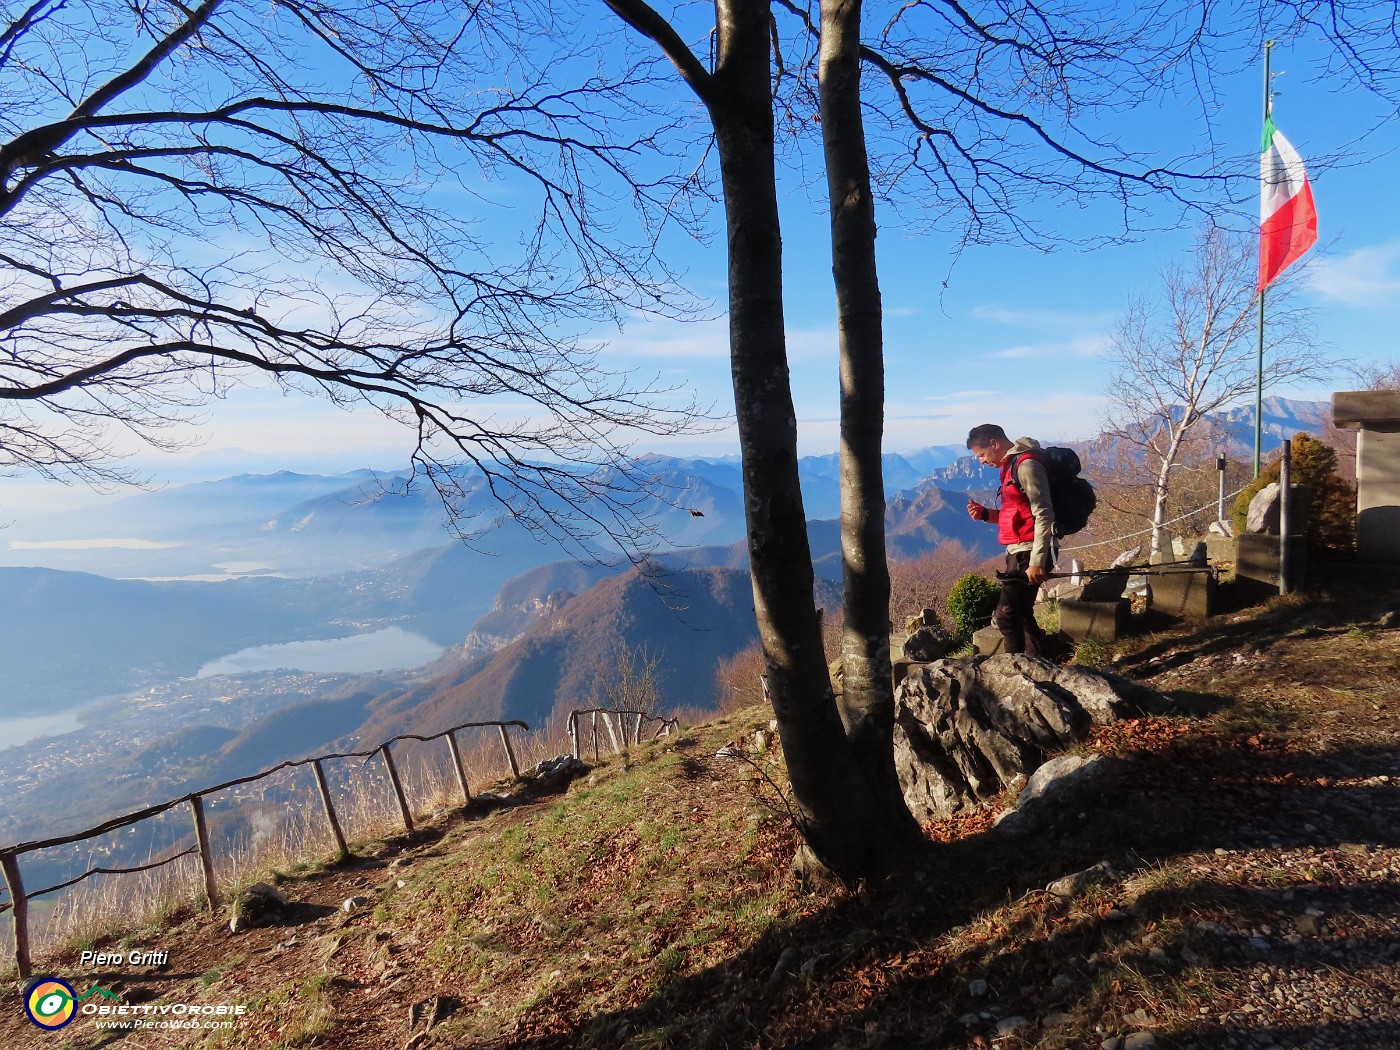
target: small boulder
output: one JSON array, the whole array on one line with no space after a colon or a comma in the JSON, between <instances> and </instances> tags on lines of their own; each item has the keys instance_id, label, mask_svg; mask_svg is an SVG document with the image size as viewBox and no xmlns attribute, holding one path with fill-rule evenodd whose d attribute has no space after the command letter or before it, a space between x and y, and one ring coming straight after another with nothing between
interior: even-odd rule
<instances>
[{"instance_id":1,"label":"small boulder","mask_svg":"<svg viewBox=\"0 0 1400 1050\"><path fill-rule=\"evenodd\" d=\"M522 778L532 781L537 788L552 789L562 788L572 780L588 772L588 767L579 759L570 754L563 754L554 758L543 760L523 773Z\"/></svg>"},{"instance_id":2,"label":"small boulder","mask_svg":"<svg viewBox=\"0 0 1400 1050\"><path fill-rule=\"evenodd\" d=\"M944 628L935 626L920 627L903 642L902 653L906 660L917 662L933 662L945 656L956 648L956 642Z\"/></svg>"},{"instance_id":3,"label":"small boulder","mask_svg":"<svg viewBox=\"0 0 1400 1050\"><path fill-rule=\"evenodd\" d=\"M1275 482L1264 486L1251 500L1247 513L1245 531L1252 534L1277 535L1279 530L1280 510L1280 485Z\"/></svg>"},{"instance_id":4,"label":"small boulder","mask_svg":"<svg viewBox=\"0 0 1400 1050\"><path fill-rule=\"evenodd\" d=\"M1017 798L1016 808L1023 811L1030 806L1053 796L1070 785L1090 778L1101 772L1103 755L1095 755L1091 757L1069 754L1050 759L1038 767L1029 779L1025 788Z\"/></svg>"},{"instance_id":5,"label":"small boulder","mask_svg":"<svg viewBox=\"0 0 1400 1050\"><path fill-rule=\"evenodd\" d=\"M1113 876L1113 868L1106 862L1099 862L1088 869L1063 877L1052 882L1045 888L1049 894L1063 898L1072 898L1079 895L1091 886L1105 882ZM1061 990L1061 979L1065 981L1064 988L1073 982L1064 974L1055 977L1055 988Z\"/></svg>"},{"instance_id":6,"label":"small boulder","mask_svg":"<svg viewBox=\"0 0 1400 1050\"><path fill-rule=\"evenodd\" d=\"M997 1037L1002 1038L1010 1035L1030 1024L1028 1018L1019 1015L1015 1015L1001 1019L996 1026Z\"/></svg>"},{"instance_id":7,"label":"small boulder","mask_svg":"<svg viewBox=\"0 0 1400 1050\"><path fill-rule=\"evenodd\" d=\"M282 920L289 901L279 890L265 883L256 883L243 890L233 901L229 924L230 932L237 933L250 928L273 925Z\"/></svg>"},{"instance_id":8,"label":"small boulder","mask_svg":"<svg viewBox=\"0 0 1400 1050\"><path fill-rule=\"evenodd\" d=\"M1164 707L1164 700L1157 694L1118 677L1075 666L1061 667L1023 655L1001 655L988 658L970 657L913 665L896 690L895 762L906 802L920 821L945 817L1005 792L1018 778L1034 772L1051 755L1084 738L1092 727Z\"/></svg>"}]
</instances>

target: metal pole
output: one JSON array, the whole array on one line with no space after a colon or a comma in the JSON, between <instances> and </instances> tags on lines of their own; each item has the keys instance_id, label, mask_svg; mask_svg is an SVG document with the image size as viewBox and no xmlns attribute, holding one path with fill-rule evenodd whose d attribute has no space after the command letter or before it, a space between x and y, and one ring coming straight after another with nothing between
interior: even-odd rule
<instances>
[{"instance_id":1,"label":"metal pole","mask_svg":"<svg viewBox=\"0 0 1400 1050\"><path fill-rule=\"evenodd\" d=\"M1227 458L1222 452L1217 458L1218 480L1218 494L1217 521L1225 521L1225 502Z\"/></svg>"},{"instance_id":2,"label":"metal pole","mask_svg":"<svg viewBox=\"0 0 1400 1050\"><path fill-rule=\"evenodd\" d=\"M1279 594L1284 595L1290 593L1292 582L1292 562L1290 552L1292 489L1291 482L1291 441L1285 440L1282 446L1282 457L1280 463L1280 490L1279 559Z\"/></svg>"},{"instance_id":3,"label":"metal pole","mask_svg":"<svg viewBox=\"0 0 1400 1050\"><path fill-rule=\"evenodd\" d=\"M1256 371L1255 424L1253 462L1253 476L1256 480L1261 474L1262 449L1262 402L1264 342L1265 304L1265 291L1261 287L1259 295L1258 322L1258 342Z\"/></svg>"},{"instance_id":4,"label":"metal pole","mask_svg":"<svg viewBox=\"0 0 1400 1050\"><path fill-rule=\"evenodd\" d=\"M1259 291L1257 364L1256 373L1255 424L1253 475L1257 480L1261 472L1262 450L1262 401L1265 315L1265 290L1262 286ZM1264 46L1264 94L1263 107L1266 124L1271 112L1271 77L1270 68L1271 50L1274 45L1274 41L1265 41ZM1262 253L1262 239L1260 249Z\"/></svg>"}]
</instances>

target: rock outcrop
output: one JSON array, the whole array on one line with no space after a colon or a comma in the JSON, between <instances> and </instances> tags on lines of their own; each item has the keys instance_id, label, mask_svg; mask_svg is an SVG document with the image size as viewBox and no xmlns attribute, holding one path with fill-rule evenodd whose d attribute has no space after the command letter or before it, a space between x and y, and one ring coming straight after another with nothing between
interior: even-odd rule
<instances>
[{"instance_id":1,"label":"rock outcrop","mask_svg":"<svg viewBox=\"0 0 1400 1050\"><path fill-rule=\"evenodd\" d=\"M968 657L912 666L896 691L895 734L896 766L907 803L920 821L946 816L1002 793L1019 776L1029 776L1053 753L1062 751L1085 737L1092 727L1165 708L1164 698L1120 677L1075 666L1058 666L1024 655L1002 655L987 657Z\"/></svg>"}]
</instances>

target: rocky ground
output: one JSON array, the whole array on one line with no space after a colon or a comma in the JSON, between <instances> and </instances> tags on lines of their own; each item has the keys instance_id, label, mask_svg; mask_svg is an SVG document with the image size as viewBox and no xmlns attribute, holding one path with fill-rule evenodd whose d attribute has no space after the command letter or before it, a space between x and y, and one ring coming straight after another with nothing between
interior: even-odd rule
<instances>
[{"instance_id":1,"label":"rocky ground","mask_svg":"<svg viewBox=\"0 0 1400 1050\"><path fill-rule=\"evenodd\" d=\"M686 737L601 766L559 798L496 813L444 814L419 837L361 847L356 861L280 881L294 904L278 925L229 934L226 915L189 914L172 926L135 931L117 946L169 950L170 967L150 973L83 970L70 953L42 963L82 987L105 981L133 1001L244 1004L235 1029L101 1032L84 1016L59 1033L42 1033L23 1019L18 981L0 998L0 1044L6 1047L329 1046L350 1048L789 1047L824 1048L1171 1048L1209 1050L1400 1048L1400 579L1372 577L1134 639L1114 655L1112 668L1171 697L1171 712L1100 728L1080 749L1104 756L1102 773L1059 796L1043 818L1014 832L992 826L1003 799L927 826L929 856L908 878L824 896L802 895L784 873L795 839L782 814L780 769L754 748L759 709L688 730Z\"/></svg>"}]
</instances>

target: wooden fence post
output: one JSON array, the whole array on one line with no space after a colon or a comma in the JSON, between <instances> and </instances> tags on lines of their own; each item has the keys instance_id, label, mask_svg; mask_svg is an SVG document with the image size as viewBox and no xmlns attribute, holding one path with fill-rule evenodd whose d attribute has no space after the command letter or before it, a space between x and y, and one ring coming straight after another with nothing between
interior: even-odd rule
<instances>
[{"instance_id":1,"label":"wooden fence post","mask_svg":"<svg viewBox=\"0 0 1400 1050\"><path fill-rule=\"evenodd\" d=\"M569 717L567 727L571 745L571 752L574 759L581 761L581 742L578 736L578 711L571 711Z\"/></svg>"},{"instance_id":2,"label":"wooden fence post","mask_svg":"<svg viewBox=\"0 0 1400 1050\"><path fill-rule=\"evenodd\" d=\"M196 795L189 798L193 811L198 850L202 868L206 894L210 910L216 909L218 905L218 894L215 879L208 830L201 796Z\"/></svg>"},{"instance_id":3,"label":"wooden fence post","mask_svg":"<svg viewBox=\"0 0 1400 1050\"><path fill-rule=\"evenodd\" d=\"M498 728L510 767L511 771L513 777L518 778L520 774L516 757L513 750L505 724L500 724Z\"/></svg>"},{"instance_id":4,"label":"wooden fence post","mask_svg":"<svg viewBox=\"0 0 1400 1050\"><path fill-rule=\"evenodd\" d=\"M471 799L467 777L454 731L450 731L445 734L459 784L463 795L464 805L470 805Z\"/></svg>"},{"instance_id":5,"label":"wooden fence post","mask_svg":"<svg viewBox=\"0 0 1400 1050\"><path fill-rule=\"evenodd\" d=\"M405 828L410 833L414 830L414 826L406 797L401 784L399 776L390 752L390 743L386 742L380 746L379 750L384 760L390 780Z\"/></svg>"},{"instance_id":6,"label":"wooden fence post","mask_svg":"<svg viewBox=\"0 0 1400 1050\"><path fill-rule=\"evenodd\" d=\"M642 712L638 712L635 720L633 734L633 744L639 746L641 742L641 734L644 716L646 715Z\"/></svg>"},{"instance_id":7,"label":"wooden fence post","mask_svg":"<svg viewBox=\"0 0 1400 1050\"><path fill-rule=\"evenodd\" d=\"M592 741L594 756L593 760L596 765L599 761L598 742L598 732L597 723L598 713L596 710L591 713L591 727Z\"/></svg>"},{"instance_id":8,"label":"wooden fence post","mask_svg":"<svg viewBox=\"0 0 1400 1050\"><path fill-rule=\"evenodd\" d=\"M0 856L0 866L3 870L4 878L12 901L14 942L16 967L20 978L27 979L32 976L29 946L29 933L27 920L28 902L21 877L17 856L7 853Z\"/></svg>"},{"instance_id":9,"label":"wooden fence post","mask_svg":"<svg viewBox=\"0 0 1400 1050\"><path fill-rule=\"evenodd\" d=\"M619 743L617 729L614 725L612 713L604 712L604 724L607 729L612 741L614 748L615 754L621 754L623 750L623 745ZM625 741L625 725L622 725L622 730ZM622 717L618 716L619 724Z\"/></svg>"},{"instance_id":10,"label":"wooden fence post","mask_svg":"<svg viewBox=\"0 0 1400 1050\"><path fill-rule=\"evenodd\" d=\"M321 759L317 758L312 763L314 775L324 811L339 851L339 858L344 859L349 853L347 843L341 826L338 820L321 763Z\"/></svg>"}]
</instances>

